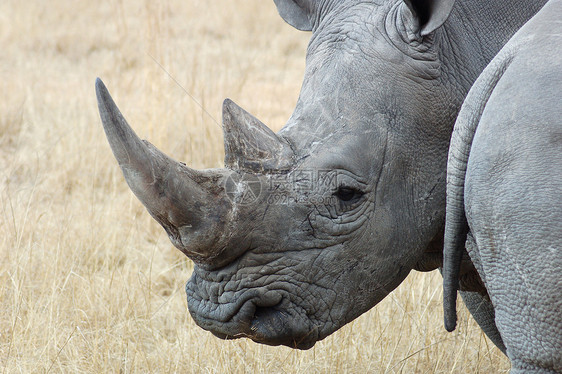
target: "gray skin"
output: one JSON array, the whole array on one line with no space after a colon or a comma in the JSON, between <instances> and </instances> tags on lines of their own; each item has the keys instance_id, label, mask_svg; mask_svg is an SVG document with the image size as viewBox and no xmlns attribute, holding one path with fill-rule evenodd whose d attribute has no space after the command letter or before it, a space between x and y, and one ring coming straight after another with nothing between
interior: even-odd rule
<instances>
[{"instance_id":1,"label":"gray skin","mask_svg":"<svg viewBox=\"0 0 562 374\"><path fill-rule=\"evenodd\" d=\"M189 311L198 325L223 338L247 337L261 343L307 349L374 306L403 281L411 270L430 271L441 266L445 211L446 166L449 141L457 113L470 87L491 59L520 27L539 10L545 1L505 0L470 1L453 4L452 0L417 1L387 0L373 1L275 0L280 14L288 23L300 29L312 31L303 85L297 105L285 127L277 134L228 99L223 106L226 169L195 171L173 160L134 134L100 80L96 84L99 108L106 135L131 189L167 232L173 244L195 262L194 272L186 287ZM472 310L487 311L479 318L490 334L498 336L486 291L469 259L461 268L461 288L469 293Z\"/></svg>"},{"instance_id":2,"label":"gray skin","mask_svg":"<svg viewBox=\"0 0 562 374\"><path fill-rule=\"evenodd\" d=\"M456 319L454 304L459 265L464 247L463 239L468 235L468 252L484 284L495 311L495 321L512 363L512 373L562 373L562 101L562 0L550 0L542 10L518 31L483 72L470 91L463 105L453 132L449 156L445 245L443 266L446 328L453 329Z\"/></svg>"}]
</instances>

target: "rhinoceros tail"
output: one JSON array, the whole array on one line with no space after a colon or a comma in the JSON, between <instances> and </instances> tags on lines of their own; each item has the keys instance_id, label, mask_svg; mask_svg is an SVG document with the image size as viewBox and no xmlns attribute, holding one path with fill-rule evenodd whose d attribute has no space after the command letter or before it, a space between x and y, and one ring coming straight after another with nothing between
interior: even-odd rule
<instances>
[{"instance_id":1,"label":"rhinoceros tail","mask_svg":"<svg viewBox=\"0 0 562 374\"><path fill-rule=\"evenodd\" d=\"M458 115L451 139L447 167L447 185L446 218L443 260L443 283L444 321L446 330L450 332L455 329L457 320L456 307L457 292L459 288L459 276L462 258L469 227L465 213L464 198L465 179L470 150L477 127L487 102L499 80L513 59L513 48L504 48L482 73L469 92Z\"/></svg>"}]
</instances>

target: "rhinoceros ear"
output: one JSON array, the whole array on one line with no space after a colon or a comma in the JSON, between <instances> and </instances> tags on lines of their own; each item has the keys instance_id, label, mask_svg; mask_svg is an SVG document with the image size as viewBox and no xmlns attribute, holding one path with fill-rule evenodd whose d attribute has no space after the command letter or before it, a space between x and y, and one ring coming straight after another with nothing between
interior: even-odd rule
<instances>
[{"instance_id":1,"label":"rhinoceros ear","mask_svg":"<svg viewBox=\"0 0 562 374\"><path fill-rule=\"evenodd\" d=\"M420 28L420 34L424 36L429 34L441 26L445 22L449 15L454 4L454 0L403 0L413 15L415 17Z\"/></svg>"},{"instance_id":2,"label":"rhinoceros ear","mask_svg":"<svg viewBox=\"0 0 562 374\"><path fill-rule=\"evenodd\" d=\"M271 171L278 171L287 170L293 165L293 152L290 146L283 138L279 137L263 123L229 99L226 99L223 104L223 123L225 154L225 165L229 168L236 170L240 169L251 172L260 173Z\"/></svg>"},{"instance_id":3,"label":"rhinoceros ear","mask_svg":"<svg viewBox=\"0 0 562 374\"><path fill-rule=\"evenodd\" d=\"M299 30L304 31L311 31L312 29L311 15L313 10L312 4L315 1L305 0L273 0L281 17L289 24Z\"/></svg>"}]
</instances>

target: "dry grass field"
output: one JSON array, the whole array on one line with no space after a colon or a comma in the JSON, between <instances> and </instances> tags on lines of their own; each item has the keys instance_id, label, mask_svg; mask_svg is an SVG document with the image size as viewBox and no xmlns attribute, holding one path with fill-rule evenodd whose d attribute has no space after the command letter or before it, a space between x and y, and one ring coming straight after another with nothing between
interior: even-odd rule
<instances>
[{"instance_id":1,"label":"dry grass field","mask_svg":"<svg viewBox=\"0 0 562 374\"><path fill-rule=\"evenodd\" d=\"M106 1L72 0L0 0L0 372L5 373L127 373L132 372L271 373L347 372L356 373L501 373L509 370L509 363L483 334L461 305L459 330L447 334L442 325L440 274L411 274L403 285L372 310L307 351L259 345L247 340L221 341L195 325L188 314L183 288L193 264L172 246L163 230L153 221L128 188L106 142L97 111L94 88L95 77L100 76L137 132L177 159L199 168L222 166L221 102L228 96L278 130L293 110L301 83L308 35L292 29L279 18L271 0L114 0Z\"/></svg>"}]
</instances>

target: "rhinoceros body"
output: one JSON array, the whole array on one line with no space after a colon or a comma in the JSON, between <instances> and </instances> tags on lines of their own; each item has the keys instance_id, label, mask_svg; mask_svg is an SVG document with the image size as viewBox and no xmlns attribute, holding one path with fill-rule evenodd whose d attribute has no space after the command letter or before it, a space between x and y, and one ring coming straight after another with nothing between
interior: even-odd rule
<instances>
[{"instance_id":1,"label":"rhinoceros body","mask_svg":"<svg viewBox=\"0 0 562 374\"><path fill-rule=\"evenodd\" d=\"M115 105L101 80L96 85L100 112L108 140L131 189L168 233L172 243L195 262L194 272L186 287L189 311L198 325L223 338L247 337L261 343L306 349L374 306L400 284L411 270L430 271L442 266L447 156L452 129L460 107L473 82L512 35L544 5L545 1L495 0L462 2L397 0L383 1L274 0L281 16L294 27L312 32L302 90L294 112L283 129L277 134L228 99L223 106L226 169L195 171L175 161L135 135ZM464 261L460 267L461 289L478 322L502 349L504 344L493 320L494 307L472 261Z\"/></svg>"},{"instance_id":2,"label":"rhinoceros body","mask_svg":"<svg viewBox=\"0 0 562 374\"><path fill-rule=\"evenodd\" d=\"M483 72L470 91L459 115L452 137L448 169L447 215L444 270L446 327L451 330L454 326L454 316L455 274L464 246L461 239L468 236L466 248L480 275L495 311L495 322L512 363L512 372L529 372L541 368L562 373L562 74L562 0L551 0L541 11L519 30Z\"/></svg>"}]
</instances>

